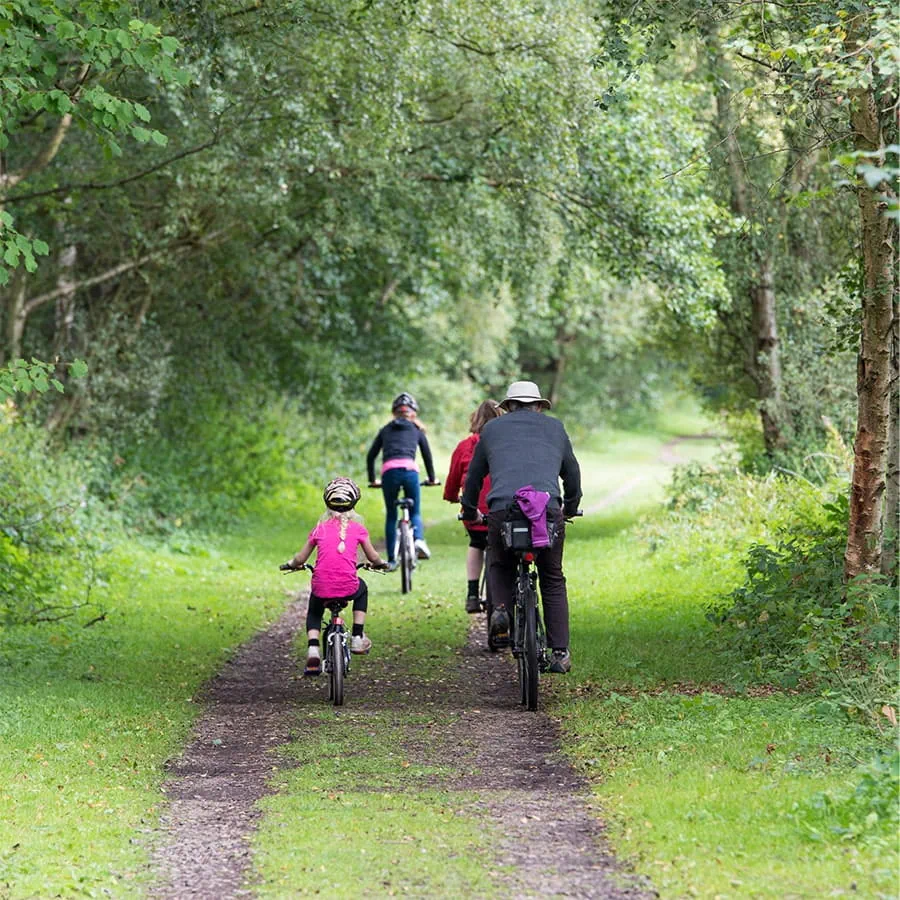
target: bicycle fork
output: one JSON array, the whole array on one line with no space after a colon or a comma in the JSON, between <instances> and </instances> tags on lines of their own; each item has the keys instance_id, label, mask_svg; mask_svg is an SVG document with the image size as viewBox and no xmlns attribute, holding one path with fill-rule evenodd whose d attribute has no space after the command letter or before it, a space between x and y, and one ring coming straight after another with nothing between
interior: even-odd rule
<instances>
[{"instance_id":1,"label":"bicycle fork","mask_svg":"<svg viewBox=\"0 0 900 900\"><path fill-rule=\"evenodd\" d=\"M537 586L538 578L537 573L533 568L526 573L520 573L517 588L517 601L514 606L514 620L511 624L513 640L512 647L512 655L516 658L523 656L525 641L525 631L526 625L525 604L529 602L535 602L535 614L538 667L541 672L547 671L549 667L549 655L546 643L546 635L538 599Z\"/></svg>"},{"instance_id":2,"label":"bicycle fork","mask_svg":"<svg viewBox=\"0 0 900 900\"><path fill-rule=\"evenodd\" d=\"M327 648L325 653L324 668L325 673L330 672L335 661L342 661L345 673L349 671L351 657L348 644L344 620L336 616L329 625L326 631L325 640Z\"/></svg>"}]
</instances>

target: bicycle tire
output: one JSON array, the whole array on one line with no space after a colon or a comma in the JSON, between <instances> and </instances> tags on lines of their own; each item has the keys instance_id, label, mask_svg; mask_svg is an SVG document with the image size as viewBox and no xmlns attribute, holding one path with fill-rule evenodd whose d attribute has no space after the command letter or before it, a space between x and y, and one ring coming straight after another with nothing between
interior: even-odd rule
<instances>
[{"instance_id":1,"label":"bicycle tire","mask_svg":"<svg viewBox=\"0 0 900 900\"><path fill-rule=\"evenodd\" d=\"M344 698L344 670L345 666L344 649L345 633L341 630L335 629L330 640L330 647L331 663L329 677L329 689L330 699L335 706L343 706Z\"/></svg>"},{"instance_id":2,"label":"bicycle tire","mask_svg":"<svg viewBox=\"0 0 900 900\"><path fill-rule=\"evenodd\" d=\"M491 637L490 622L493 611L493 607L487 574L488 562L487 554L485 552L484 563L484 569L482 574L479 592L486 618L487 647L490 652L497 652L501 645Z\"/></svg>"},{"instance_id":3,"label":"bicycle tire","mask_svg":"<svg viewBox=\"0 0 900 900\"><path fill-rule=\"evenodd\" d=\"M525 598L524 644L521 658L522 664L523 692L524 704L527 710L536 711L538 703L538 690L539 666L537 641L536 606L536 598L533 588L529 585Z\"/></svg>"},{"instance_id":4,"label":"bicycle tire","mask_svg":"<svg viewBox=\"0 0 900 900\"><path fill-rule=\"evenodd\" d=\"M412 589L412 579L413 559L412 554L414 551L409 522L401 521L400 526L399 557L401 573L401 590L403 594L409 593Z\"/></svg>"}]
</instances>

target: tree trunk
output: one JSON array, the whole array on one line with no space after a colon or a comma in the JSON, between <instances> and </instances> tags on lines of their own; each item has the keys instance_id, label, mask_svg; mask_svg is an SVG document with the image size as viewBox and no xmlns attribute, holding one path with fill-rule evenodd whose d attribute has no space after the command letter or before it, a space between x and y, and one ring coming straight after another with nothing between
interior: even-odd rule
<instances>
[{"instance_id":1,"label":"tree trunk","mask_svg":"<svg viewBox=\"0 0 900 900\"><path fill-rule=\"evenodd\" d=\"M753 357L749 362L757 394L758 407L766 450L770 456L786 444L782 429L780 345L777 326L773 257L766 233L758 237L750 236L750 256L757 275L748 286L752 317L752 337ZM732 121L730 110L733 95L722 78L721 85L716 93L717 122L720 136L725 147L731 192L731 210L748 221L754 217L749 198L750 186L743 156L737 134L738 123ZM717 58L717 66L726 66L720 54ZM766 241L766 246L759 246L758 240Z\"/></svg>"},{"instance_id":2,"label":"tree trunk","mask_svg":"<svg viewBox=\"0 0 900 900\"><path fill-rule=\"evenodd\" d=\"M0 362L7 364L21 356L23 335L27 315L25 310L26 302L26 278L23 266L14 271L8 290L5 313L5 339L4 346L0 351Z\"/></svg>"},{"instance_id":3,"label":"tree trunk","mask_svg":"<svg viewBox=\"0 0 900 900\"><path fill-rule=\"evenodd\" d=\"M885 535L881 564L882 573L889 576L897 575L898 547L900 540L900 314L898 314L898 294L894 293L893 319L891 345L891 375L889 393L889 431L883 528Z\"/></svg>"},{"instance_id":4,"label":"tree trunk","mask_svg":"<svg viewBox=\"0 0 900 900\"><path fill-rule=\"evenodd\" d=\"M774 285L773 263L771 253L758 254L758 281L751 288L752 307L755 344L754 370L756 375L760 415L766 449L769 456L786 444L781 428L781 375L780 352L776 316L776 303Z\"/></svg>"},{"instance_id":5,"label":"tree trunk","mask_svg":"<svg viewBox=\"0 0 900 900\"><path fill-rule=\"evenodd\" d=\"M54 341L56 353L63 356L72 344L75 313L76 285L73 272L77 257L77 247L73 243L62 248L58 261L57 287L60 292L56 298L55 305L55 332Z\"/></svg>"},{"instance_id":6,"label":"tree trunk","mask_svg":"<svg viewBox=\"0 0 900 900\"><path fill-rule=\"evenodd\" d=\"M882 509L888 460L891 378L891 351L896 288L894 268L895 258L895 225L886 214L885 194L890 188L882 184L872 191L861 178L857 187L860 216L864 281L862 296L861 338L857 369L858 411L850 501L850 515L844 565L845 581L862 574L876 574L881 570L883 531ZM874 92L860 89L852 92L853 107L851 117L856 149L868 153L883 152L884 146Z\"/></svg>"},{"instance_id":7,"label":"tree trunk","mask_svg":"<svg viewBox=\"0 0 900 900\"><path fill-rule=\"evenodd\" d=\"M74 276L74 270L77 259L77 244L66 244L61 240L63 247L59 254L56 286L58 293L55 300L55 322L54 347L57 358L65 358L69 356L73 341L77 285ZM49 433L54 433L70 420L77 398L66 392L56 398L45 426ZM67 380L65 372L59 372L58 377L65 384Z\"/></svg>"},{"instance_id":8,"label":"tree trunk","mask_svg":"<svg viewBox=\"0 0 900 900\"><path fill-rule=\"evenodd\" d=\"M566 367L566 348L567 342L565 338L560 338L557 342L558 350L556 359L552 362L552 377L551 386L549 391L548 398L552 406L556 406L559 400L562 385Z\"/></svg>"}]
</instances>

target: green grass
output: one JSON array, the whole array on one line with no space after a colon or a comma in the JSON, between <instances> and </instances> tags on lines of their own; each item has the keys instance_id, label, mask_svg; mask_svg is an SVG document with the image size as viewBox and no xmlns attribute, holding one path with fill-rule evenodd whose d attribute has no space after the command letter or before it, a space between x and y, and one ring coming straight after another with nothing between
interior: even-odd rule
<instances>
[{"instance_id":1,"label":"green grass","mask_svg":"<svg viewBox=\"0 0 900 900\"><path fill-rule=\"evenodd\" d=\"M566 564L570 593L574 678L554 684L551 707L562 722L568 753L593 781L596 794L612 819L610 835L619 853L652 878L662 897L743 897L896 896L897 853L892 834L875 825L864 841L842 839L829 822L814 822L817 795L848 796L859 779L854 768L890 741L832 713L820 715L815 696L758 691L747 694L733 680L729 661L716 651L704 616L708 603L737 584L744 575L737 556L704 551L693 558L683 545L656 550L629 527L641 510L621 504L575 525L566 543Z\"/></svg>"},{"instance_id":2,"label":"green grass","mask_svg":"<svg viewBox=\"0 0 900 900\"><path fill-rule=\"evenodd\" d=\"M744 692L709 639L704 607L741 578L739 554L717 554L711 537L684 532L679 546L655 545L629 528L659 500L668 468L658 460L661 439L608 431L576 448L585 470L586 509L626 481L634 480L630 494L573 524L566 545L575 668L570 678L542 681L542 695L562 723L565 749L588 776L611 822L609 834L619 853L652 878L662 897L741 897L896 896L896 847L878 823L864 822L865 838L850 840L834 831L838 813L816 798L848 796L860 779L853 767L889 741L824 711L806 694ZM178 753L199 708L192 698L234 648L281 611L289 593L307 583L305 575L281 576L276 567L300 546L320 510L319 489L297 488L260 503L238 532L211 551L186 539L168 549L128 544L114 552L107 618L87 629L74 624L0 630L0 897L138 896L146 885L149 837L159 815L164 761ZM481 823L464 795L437 790L440 761L407 758L400 746L423 727L422 716L399 713L397 700L415 694L416 684L391 675L409 670L439 684L466 635L464 541L454 506L443 502L437 489L422 492L434 558L418 571L414 594L401 597L396 577L368 576L373 656L356 662L343 711L329 709L319 684L298 714L296 739L286 751L299 765L278 777L280 793L263 801L265 814L255 845L261 896L293 896L317 890L353 897L363 882L374 895L491 896L496 889ZM379 709L354 704L354 685L375 677L393 679L387 702ZM366 492L360 508L375 539L383 524L380 493ZM716 442L679 443L681 456L708 459ZM701 430L680 419L670 434Z\"/></svg>"},{"instance_id":3,"label":"green grass","mask_svg":"<svg viewBox=\"0 0 900 900\"><path fill-rule=\"evenodd\" d=\"M146 848L135 840L157 821L163 761L178 751L198 710L192 696L220 665L229 652L278 611L285 598L276 572L269 577L232 554L190 556L128 545L107 561L114 575L106 620L86 629L76 624L0 630L0 841L0 895L13 898L135 893L134 883L145 876Z\"/></svg>"}]
</instances>

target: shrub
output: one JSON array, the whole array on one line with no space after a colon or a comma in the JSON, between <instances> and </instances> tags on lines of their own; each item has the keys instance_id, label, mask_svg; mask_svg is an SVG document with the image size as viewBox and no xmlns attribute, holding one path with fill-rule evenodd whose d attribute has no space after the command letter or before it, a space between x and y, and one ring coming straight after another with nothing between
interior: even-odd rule
<instances>
[{"instance_id":1,"label":"shrub","mask_svg":"<svg viewBox=\"0 0 900 900\"><path fill-rule=\"evenodd\" d=\"M841 794L822 792L816 794L804 803L795 805L793 816L808 837L816 841L840 840L845 841L883 837L895 842L897 827L900 822L900 808L897 801L900 794L900 753L895 749L877 754L870 762L858 768L858 780L852 790Z\"/></svg>"},{"instance_id":2,"label":"shrub","mask_svg":"<svg viewBox=\"0 0 900 900\"><path fill-rule=\"evenodd\" d=\"M87 490L85 473L75 461L52 451L40 429L19 421L15 408L9 403L0 408L0 624L33 623L67 617L96 601L96 589L103 585L97 567L102 545L101 538L95 526L94 506Z\"/></svg>"},{"instance_id":3,"label":"shrub","mask_svg":"<svg viewBox=\"0 0 900 900\"><path fill-rule=\"evenodd\" d=\"M823 700L853 715L875 715L882 704L895 702L887 662L894 650L898 625L897 586L882 578L860 578L845 587L843 580L843 557L847 534L848 500L844 493L821 503L821 515L795 515L780 526L774 544L754 543L745 558L745 580L708 617L717 624L728 648L737 654L746 670L756 678L774 680L791 687L803 681L820 689Z\"/></svg>"}]
</instances>

